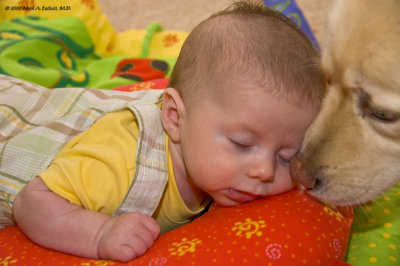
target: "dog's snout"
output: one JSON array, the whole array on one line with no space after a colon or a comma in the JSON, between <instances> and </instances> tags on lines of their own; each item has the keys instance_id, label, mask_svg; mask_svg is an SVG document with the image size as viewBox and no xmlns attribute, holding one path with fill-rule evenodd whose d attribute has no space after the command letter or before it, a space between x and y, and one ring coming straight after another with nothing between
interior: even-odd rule
<instances>
[{"instance_id":1,"label":"dog's snout","mask_svg":"<svg viewBox=\"0 0 400 266\"><path fill-rule=\"evenodd\" d=\"M303 164L300 158L296 156L291 160L290 165L290 173L291 177L304 186L308 189L313 189L319 182L317 179L308 174L306 170L304 169Z\"/></svg>"}]
</instances>

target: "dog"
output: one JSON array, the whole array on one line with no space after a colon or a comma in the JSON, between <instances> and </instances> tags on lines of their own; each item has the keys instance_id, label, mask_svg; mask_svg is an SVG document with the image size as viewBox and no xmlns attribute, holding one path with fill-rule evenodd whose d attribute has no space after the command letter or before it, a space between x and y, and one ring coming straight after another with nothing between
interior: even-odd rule
<instances>
[{"instance_id":1,"label":"dog","mask_svg":"<svg viewBox=\"0 0 400 266\"><path fill-rule=\"evenodd\" d=\"M319 113L307 132L301 149L296 157L291 160L290 170L292 177L305 187L310 195L327 204L339 206L355 206L364 204L376 198L400 181L400 8L400 0L335 0L330 11L325 41L322 46L321 57L323 67L327 74L328 88Z\"/></svg>"}]
</instances>

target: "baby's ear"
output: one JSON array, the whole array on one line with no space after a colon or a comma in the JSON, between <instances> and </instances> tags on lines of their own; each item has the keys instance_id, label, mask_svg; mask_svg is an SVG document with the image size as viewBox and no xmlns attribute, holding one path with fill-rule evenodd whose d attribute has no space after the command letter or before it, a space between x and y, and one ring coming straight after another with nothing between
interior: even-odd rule
<instances>
[{"instance_id":1,"label":"baby's ear","mask_svg":"<svg viewBox=\"0 0 400 266\"><path fill-rule=\"evenodd\" d=\"M164 92L162 100L161 120L164 128L172 142L180 142L180 124L185 114L185 109L183 101L181 96L177 90L173 88L167 88Z\"/></svg>"}]
</instances>

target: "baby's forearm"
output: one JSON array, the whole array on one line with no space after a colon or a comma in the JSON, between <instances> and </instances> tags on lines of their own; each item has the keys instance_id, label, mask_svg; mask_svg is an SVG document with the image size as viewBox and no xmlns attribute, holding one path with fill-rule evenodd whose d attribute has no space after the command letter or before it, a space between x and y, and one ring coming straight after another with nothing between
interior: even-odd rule
<instances>
[{"instance_id":1,"label":"baby's forearm","mask_svg":"<svg viewBox=\"0 0 400 266\"><path fill-rule=\"evenodd\" d=\"M101 229L106 222L111 219L109 216L99 213L84 209L80 206L70 203L66 200L50 191L40 178L36 178L25 187L17 196L13 205L13 213L18 225L27 236L35 242L45 247L63 252L85 257L98 258L98 246L101 235Z\"/></svg>"}]
</instances>

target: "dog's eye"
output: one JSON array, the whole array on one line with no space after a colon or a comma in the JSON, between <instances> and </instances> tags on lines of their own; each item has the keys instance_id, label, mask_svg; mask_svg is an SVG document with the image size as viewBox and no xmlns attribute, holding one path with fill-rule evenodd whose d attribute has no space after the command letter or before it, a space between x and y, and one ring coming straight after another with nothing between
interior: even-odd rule
<instances>
[{"instance_id":1,"label":"dog's eye","mask_svg":"<svg viewBox=\"0 0 400 266\"><path fill-rule=\"evenodd\" d=\"M399 114L386 110L380 109L376 108L378 109L371 109L371 112L368 114L370 118L383 122L387 123L391 123L396 122L399 118Z\"/></svg>"},{"instance_id":2,"label":"dog's eye","mask_svg":"<svg viewBox=\"0 0 400 266\"><path fill-rule=\"evenodd\" d=\"M375 106L373 104L369 95L366 93L360 90L359 93L359 108L364 118L366 116L374 120L385 123L393 123L400 119L400 113L390 111L386 109Z\"/></svg>"}]
</instances>

